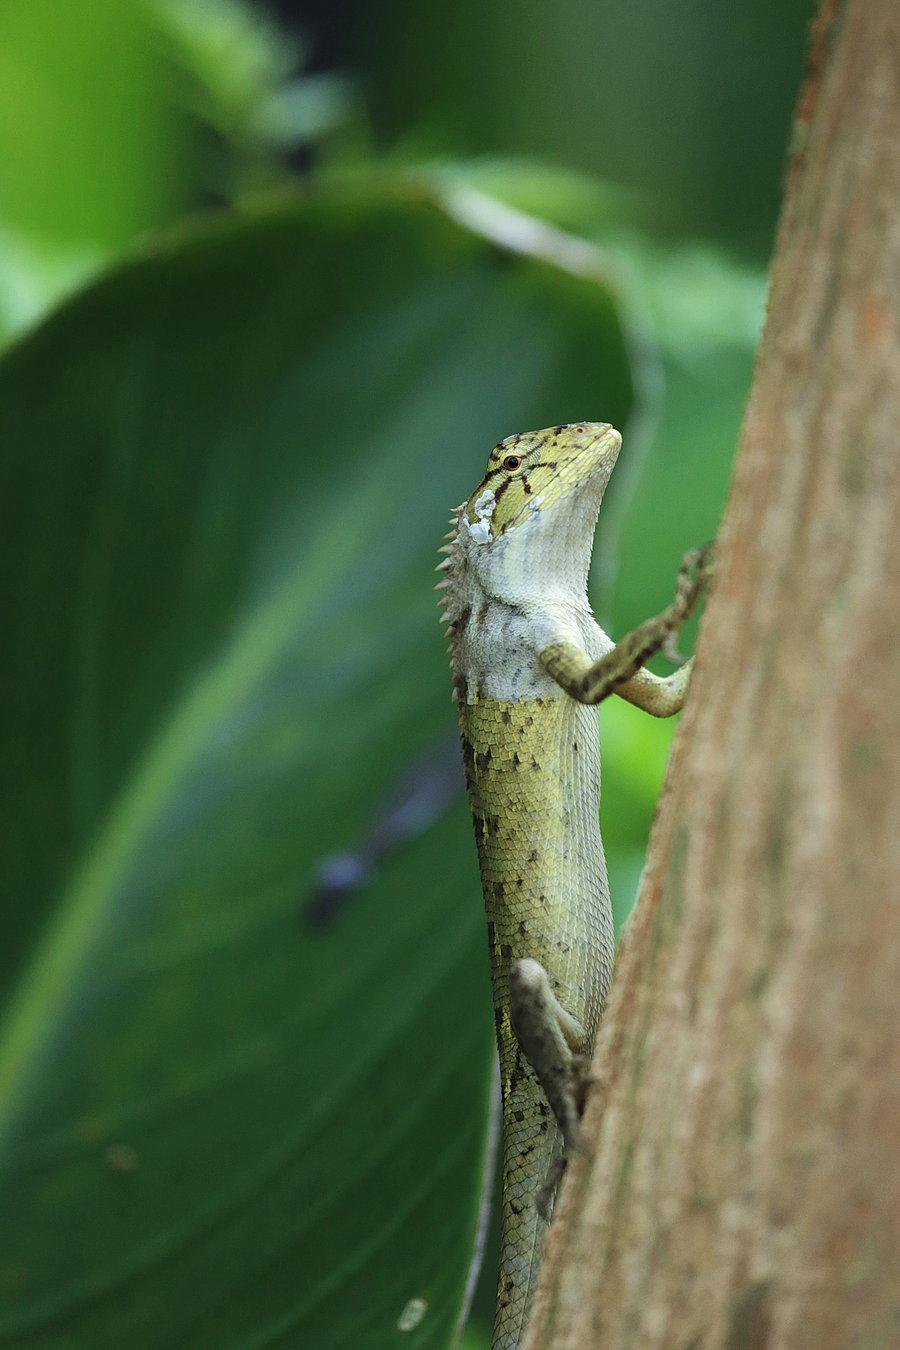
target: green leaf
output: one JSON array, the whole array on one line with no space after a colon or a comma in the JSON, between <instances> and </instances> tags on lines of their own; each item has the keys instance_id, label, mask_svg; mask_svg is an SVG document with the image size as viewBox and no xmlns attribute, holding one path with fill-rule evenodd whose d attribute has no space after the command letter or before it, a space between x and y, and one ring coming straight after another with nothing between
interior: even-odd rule
<instances>
[{"instance_id":1,"label":"green leaf","mask_svg":"<svg viewBox=\"0 0 900 1350\"><path fill-rule=\"evenodd\" d=\"M174 217L187 197L188 125L172 101L173 70L164 53L156 26L141 0L29 0L0 7L0 340L45 312L48 305L98 271L106 258L123 250L134 238Z\"/></svg>"},{"instance_id":2,"label":"green leaf","mask_svg":"<svg viewBox=\"0 0 900 1350\"><path fill-rule=\"evenodd\" d=\"M493 1050L476 866L463 801L393 853L328 927L309 923L309 889L322 856L354 847L402 769L452 730L449 679L432 596L433 562L448 508L468 494L490 445L507 433L582 416L624 419L631 391L621 332L610 296L543 263L512 257L461 229L412 192L360 188L204 228L112 276L67 306L0 363L2 606L5 625L2 885L5 999L0 1027L0 1345L52 1350L375 1347L448 1345L461 1307L481 1188Z\"/></svg>"}]
</instances>

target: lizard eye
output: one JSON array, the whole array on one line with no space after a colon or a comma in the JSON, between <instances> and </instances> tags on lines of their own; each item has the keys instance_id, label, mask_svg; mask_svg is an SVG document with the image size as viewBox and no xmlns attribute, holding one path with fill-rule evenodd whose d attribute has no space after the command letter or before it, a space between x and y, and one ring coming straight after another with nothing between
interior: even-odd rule
<instances>
[{"instance_id":1,"label":"lizard eye","mask_svg":"<svg viewBox=\"0 0 900 1350\"><path fill-rule=\"evenodd\" d=\"M503 461L503 468L511 471L517 469L522 464L522 457L515 455L508 455Z\"/></svg>"}]
</instances>

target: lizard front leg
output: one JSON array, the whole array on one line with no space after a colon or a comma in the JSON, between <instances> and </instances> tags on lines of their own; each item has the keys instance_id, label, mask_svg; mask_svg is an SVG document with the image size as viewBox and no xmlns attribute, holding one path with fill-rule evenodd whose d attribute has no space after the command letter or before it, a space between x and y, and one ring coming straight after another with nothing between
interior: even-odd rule
<instances>
[{"instance_id":1,"label":"lizard front leg","mask_svg":"<svg viewBox=\"0 0 900 1350\"><path fill-rule=\"evenodd\" d=\"M666 650L672 655L674 640L678 631L694 609L707 582L711 567L712 545L708 545L686 554L679 573L674 600L664 611L640 624L594 663L576 643L556 642L540 652L541 663L556 682L578 702L595 705L614 693L655 716L667 717L681 710L689 687L692 659L668 677L660 677L642 668L644 663L659 650Z\"/></svg>"}]
</instances>

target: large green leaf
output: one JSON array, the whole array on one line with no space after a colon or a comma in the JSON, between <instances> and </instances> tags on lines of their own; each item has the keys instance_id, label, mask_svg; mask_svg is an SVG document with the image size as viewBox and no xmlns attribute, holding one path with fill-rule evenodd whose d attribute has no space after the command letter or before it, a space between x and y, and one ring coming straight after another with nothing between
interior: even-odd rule
<instances>
[{"instance_id":1,"label":"large green leaf","mask_svg":"<svg viewBox=\"0 0 900 1350\"><path fill-rule=\"evenodd\" d=\"M621 334L607 293L537 262L513 258L462 230L428 204L363 188L204 229L113 276L62 310L0 364L3 681L3 1020L0 1029L0 1345L59 1350L446 1345L461 1306L481 1183L493 1051L474 857L462 803L393 855L328 928L310 926L305 898L319 858L352 845L405 765L452 729L449 683L432 594L434 551L450 506L468 493L491 443L512 431L588 415L623 419L631 393ZM414 1330L397 1329L411 1298L428 1304Z\"/></svg>"}]
</instances>

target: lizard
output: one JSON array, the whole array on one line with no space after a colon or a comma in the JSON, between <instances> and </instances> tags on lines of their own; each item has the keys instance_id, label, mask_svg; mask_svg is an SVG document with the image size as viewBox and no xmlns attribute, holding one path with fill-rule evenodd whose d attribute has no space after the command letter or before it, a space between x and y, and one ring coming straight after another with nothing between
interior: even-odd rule
<instances>
[{"instance_id":1,"label":"lizard","mask_svg":"<svg viewBox=\"0 0 900 1350\"><path fill-rule=\"evenodd\" d=\"M492 1350L515 1350L523 1336L556 1183L578 1139L588 1061L611 979L614 954L614 928L599 824L600 758L594 705L613 692L659 718L679 711L687 694L691 661L664 678L642 668L652 654L669 643L698 599L705 577L705 549L685 556L674 602L616 644L594 620L587 597L587 574L601 501L621 447L621 435L608 423L579 422L507 437L491 450L485 475L467 501L453 512L438 584L448 634L465 772L486 910L503 1107L503 1185L500 1265Z\"/></svg>"}]
</instances>

